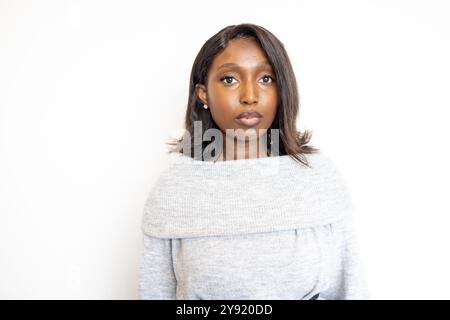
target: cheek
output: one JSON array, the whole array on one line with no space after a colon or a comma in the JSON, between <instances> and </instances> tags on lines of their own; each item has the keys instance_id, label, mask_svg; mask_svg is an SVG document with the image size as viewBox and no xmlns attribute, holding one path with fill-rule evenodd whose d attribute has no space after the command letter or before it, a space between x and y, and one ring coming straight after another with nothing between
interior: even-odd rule
<instances>
[{"instance_id":1,"label":"cheek","mask_svg":"<svg viewBox=\"0 0 450 320\"><path fill-rule=\"evenodd\" d=\"M234 92L228 88L217 86L209 88L211 89L208 92L209 95L208 100L211 105L211 113L214 120L217 124L221 127L229 126L233 121L233 115L235 111L234 109L236 105L239 105L239 98L236 92Z\"/></svg>"},{"instance_id":2,"label":"cheek","mask_svg":"<svg viewBox=\"0 0 450 320\"><path fill-rule=\"evenodd\" d=\"M221 86L215 86L210 88L209 95L209 100L214 107L216 109L220 109L225 110L232 107L239 100L237 91L229 90L231 89Z\"/></svg>"},{"instance_id":3,"label":"cheek","mask_svg":"<svg viewBox=\"0 0 450 320\"><path fill-rule=\"evenodd\" d=\"M278 97L278 89L276 85L274 87L273 86L269 92L268 91L269 98L271 101L272 105L275 105L275 108L277 103Z\"/></svg>"},{"instance_id":4,"label":"cheek","mask_svg":"<svg viewBox=\"0 0 450 320\"><path fill-rule=\"evenodd\" d=\"M231 128L233 128L233 115L232 111L223 104L218 103L214 105L214 108L211 108L211 115L213 119L218 126L221 130L225 130Z\"/></svg>"},{"instance_id":5,"label":"cheek","mask_svg":"<svg viewBox=\"0 0 450 320\"><path fill-rule=\"evenodd\" d=\"M274 118L276 114L277 110L278 99L277 90L278 89L274 88L272 89L266 93L265 98L266 112L266 116Z\"/></svg>"}]
</instances>

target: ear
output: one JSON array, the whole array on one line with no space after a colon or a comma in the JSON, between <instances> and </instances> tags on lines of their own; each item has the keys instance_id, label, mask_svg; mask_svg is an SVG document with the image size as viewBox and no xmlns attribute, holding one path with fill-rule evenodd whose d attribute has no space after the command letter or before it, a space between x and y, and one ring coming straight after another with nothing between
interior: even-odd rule
<instances>
[{"instance_id":1,"label":"ear","mask_svg":"<svg viewBox=\"0 0 450 320\"><path fill-rule=\"evenodd\" d=\"M197 84L195 87L195 91L198 98L201 102L202 103L208 105L207 97L207 93L205 85L201 84Z\"/></svg>"}]
</instances>

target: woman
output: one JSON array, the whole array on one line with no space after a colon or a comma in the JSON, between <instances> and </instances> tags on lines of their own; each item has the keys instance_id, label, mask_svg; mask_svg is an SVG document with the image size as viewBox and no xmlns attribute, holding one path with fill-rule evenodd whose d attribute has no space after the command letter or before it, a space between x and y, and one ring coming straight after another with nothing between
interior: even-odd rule
<instances>
[{"instance_id":1,"label":"woman","mask_svg":"<svg viewBox=\"0 0 450 320\"><path fill-rule=\"evenodd\" d=\"M148 196L143 214L144 249L141 262L139 289L139 299L369 299L369 294L359 253L352 218L353 206L344 180L334 163L318 149L306 145L311 137L307 131L302 135L295 129L299 103L296 79L287 54L282 43L269 31L259 26L247 23L225 27L204 44L194 62L191 73L188 105L185 123L186 135L172 143L173 162L160 176Z\"/></svg>"}]
</instances>

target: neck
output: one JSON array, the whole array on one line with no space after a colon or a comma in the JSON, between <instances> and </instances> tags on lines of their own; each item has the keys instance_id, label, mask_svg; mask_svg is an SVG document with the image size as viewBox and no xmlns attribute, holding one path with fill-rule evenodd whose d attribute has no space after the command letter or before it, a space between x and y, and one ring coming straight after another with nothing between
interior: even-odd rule
<instances>
[{"instance_id":1,"label":"neck","mask_svg":"<svg viewBox=\"0 0 450 320\"><path fill-rule=\"evenodd\" d=\"M268 157L267 153L267 140L266 135L258 136L252 139L247 137L245 140L238 140L236 136L227 137L227 135L224 135L223 140L223 149L222 154L219 160L225 161L230 160L246 159L257 158L263 158Z\"/></svg>"}]
</instances>

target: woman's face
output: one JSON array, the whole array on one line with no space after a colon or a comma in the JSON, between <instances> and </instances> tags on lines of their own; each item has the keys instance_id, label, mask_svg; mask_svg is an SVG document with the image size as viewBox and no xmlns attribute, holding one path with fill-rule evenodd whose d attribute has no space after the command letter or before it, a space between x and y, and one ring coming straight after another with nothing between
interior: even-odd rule
<instances>
[{"instance_id":1,"label":"woman's face","mask_svg":"<svg viewBox=\"0 0 450 320\"><path fill-rule=\"evenodd\" d=\"M264 52L255 40L238 38L230 41L227 48L215 57L209 70L206 86L197 83L196 92L201 102L209 107L212 117L222 132L226 134L226 129L256 129L258 136L262 134L258 129L268 129L274 120L277 109L277 85L275 81L275 74ZM257 124L243 124L236 119L240 113L252 110L258 112L262 117Z\"/></svg>"}]
</instances>

